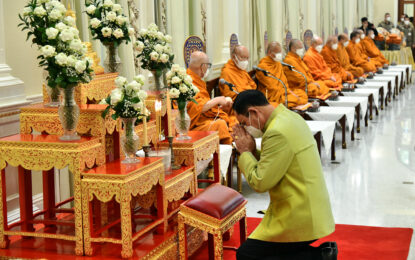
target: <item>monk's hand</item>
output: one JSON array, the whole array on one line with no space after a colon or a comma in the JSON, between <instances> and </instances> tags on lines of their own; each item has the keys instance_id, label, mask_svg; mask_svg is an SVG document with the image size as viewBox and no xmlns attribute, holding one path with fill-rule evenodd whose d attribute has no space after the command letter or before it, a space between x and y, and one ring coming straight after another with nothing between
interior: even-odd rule
<instances>
[{"instance_id":1,"label":"monk's hand","mask_svg":"<svg viewBox=\"0 0 415 260\"><path fill-rule=\"evenodd\" d=\"M330 79L334 82L336 82L336 80L334 76L330 76L332 77Z\"/></svg>"},{"instance_id":2,"label":"monk's hand","mask_svg":"<svg viewBox=\"0 0 415 260\"><path fill-rule=\"evenodd\" d=\"M318 86L316 87L320 89L320 85L316 82L313 82L310 84L315 84L313 85Z\"/></svg>"},{"instance_id":3,"label":"monk's hand","mask_svg":"<svg viewBox=\"0 0 415 260\"><path fill-rule=\"evenodd\" d=\"M256 148L256 144L254 138L248 133L247 132L243 126L239 124L238 124L233 127L233 131L232 136L236 145L236 148L241 155L244 152L254 152Z\"/></svg>"}]
</instances>

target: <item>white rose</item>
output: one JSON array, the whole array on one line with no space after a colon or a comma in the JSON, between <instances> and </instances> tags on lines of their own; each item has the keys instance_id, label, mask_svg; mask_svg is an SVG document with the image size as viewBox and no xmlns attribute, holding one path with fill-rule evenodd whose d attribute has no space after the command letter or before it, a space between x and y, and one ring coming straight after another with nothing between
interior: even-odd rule
<instances>
[{"instance_id":1,"label":"white rose","mask_svg":"<svg viewBox=\"0 0 415 260\"><path fill-rule=\"evenodd\" d=\"M101 31L104 37L111 37L112 33L112 29L108 27L105 27L101 29Z\"/></svg>"},{"instance_id":2,"label":"white rose","mask_svg":"<svg viewBox=\"0 0 415 260\"><path fill-rule=\"evenodd\" d=\"M123 93L121 89L117 88L115 89L113 89L110 94L111 100L111 105L116 105L123 97Z\"/></svg>"},{"instance_id":3,"label":"white rose","mask_svg":"<svg viewBox=\"0 0 415 260\"><path fill-rule=\"evenodd\" d=\"M142 36L146 36L148 32L146 28L145 30L144 28L140 30L139 34Z\"/></svg>"},{"instance_id":4,"label":"white rose","mask_svg":"<svg viewBox=\"0 0 415 260\"><path fill-rule=\"evenodd\" d=\"M158 39L163 40L164 38L164 34L161 32L157 32L156 35Z\"/></svg>"},{"instance_id":5,"label":"white rose","mask_svg":"<svg viewBox=\"0 0 415 260\"><path fill-rule=\"evenodd\" d=\"M169 79L174 75L172 71L168 71L166 74L166 78Z\"/></svg>"},{"instance_id":6,"label":"white rose","mask_svg":"<svg viewBox=\"0 0 415 260\"><path fill-rule=\"evenodd\" d=\"M46 34L49 40L50 39L55 39L59 32L59 30L52 27L47 29L46 30Z\"/></svg>"},{"instance_id":7,"label":"white rose","mask_svg":"<svg viewBox=\"0 0 415 260\"><path fill-rule=\"evenodd\" d=\"M55 25L55 28L59 30L60 31L62 31L68 28L69 27L62 22L59 22L59 23Z\"/></svg>"},{"instance_id":8,"label":"white rose","mask_svg":"<svg viewBox=\"0 0 415 260\"><path fill-rule=\"evenodd\" d=\"M134 45L135 45L135 50L140 53L143 51L144 47L144 43L140 41L136 41Z\"/></svg>"},{"instance_id":9,"label":"white rose","mask_svg":"<svg viewBox=\"0 0 415 260\"><path fill-rule=\"evenodd\" d=\"M30 7L25 7L23 10L23 16L27 16L32 12L32 8Z\"/></svg>"},{"instance_id":10,"label":"white rose","mask_svg":"<svg viewBox=\"0 0 415 260\"><path fill-rule=\"evenodd\" d=\"M156 44L154 47L155 51L159 52L157 53L162 53L164 48L161 44Z\"/></svg>"},{"instance_id":11,"label":"white rose","mask_svg":"<svg viewBox=\"0 0 415 260\"><path fill-rule=\"evenodd\" d=\"M56 49L53 47L49 45L44 45L46 46L43 46L40 50L43 56L47 57L51 57L56 54L55 53Z\"/></svg>"},{"instance_id":12,"label":"white rose","mask_svg":"<svg viewBox=\"0 0 415 260\"><path fill-rule=\"evenodd\" d=\"M71 30L67 29L62 30L59 36L60 39L65 42L70 41L74 39L74 36Z\"/></svg>"},{"instance_id":13,"label":"white rose","mask_svg":"<svg viewBox=\"0 0 415 260\"><path fill-rule=\"evenodd\" d=\"M68 16L64 18L64 22L69 26L73 27L76 26L76 22L74 18L70 16Z\"/></svg>"},{"instance_id":14,"label":"white rose","mask_svg":"<svg viewBox=\"0 0 415 260\"><path fill-rule=\"evenodd\" d=\"M135 75L133 79L138 82L142 85L144 84L145 78L143 75Z\"/></svg>"},{"instance_id":15,"label":"white rose","mask_svg":"<svg viewBox=\"0 0 415 260\"><path fill-rule=\"evenodd\" d=\"M178 72L180 69L180 65L178 64L173 64L171 68L171 71L174 72Z\"/></svg>"},{"instance_id":16,"label":"white rose","mask_svg":"<svg viewBox=\"0 0 415 260\"><path fill-rule=\"evenodd\" d=\"M93 18L92 20L91 18L90 24L91 22L91 27L95 29L100 26L101 22L99 19L95 18Z\"/></svg>"},{"instance_id":17,"label":"white rose","mask_svg":"<svg viewBox=\"0 0 415 260\"><path fill-rule=\"evenodd\" d=\"M187 75L186 70L187 69L181 68L180 67L179 74L184 77Z\"/></svg>"},{"instance_id":18,"label":"white rose","mask_svg":"<svg viewBox=\"0 0 415 260\"><path fill-rule=\"evenodd\" d=\"M114 4L112 8L113 11L117 12L121 12L122 10L122 8L120 4Z\"/></svg>"},{"instance_id":19,"label":"white rose","mask_svg":"<svg viewBox=\"0 0 415 260\"><path fill-rule=\"evenodd\" d=\"M181 92L177 89L175 88L171 88L173 89L170 89L169 93L171 98L172 98L174 99L179 97L180 93Z\"/></svg>"},{"instance_id":20,"label":"white rose","mask_svg":"<svg viewBox=\"0 0 415 260\"><path fill-rule=\"evenodd\" d=\"M156 52L154 51L150 53L151 60L156 61L157 61L158 57L159 59L159 54Z\"/></svg>"},{"instance_id":21,"label":"white rose","mask_svg":"<svg viewBox=\"0 0 415 260\"><path fill-rule=\"evenodd\" d=\"M127 82L127 79L124 77L120 76L116 78L115 81L116 86L119 88L123 87Z\"/></svg>"},{"instance_id":22,"label":"white rose","mask_svg":"<svg viewBox=\"0 0 415 260\"><path fill-rule=\"evenodd\" d=\"M111 7L115 4L111 1L113 0L105 0L103 6L106 7Z\"/></svg>"},{"instance_id":23,"label":"white rose","mask_svg":"<svg viewBox=\"0 0 415 260\"><path fill-rule=\"evenodd\" d=\"M185 79L185 82L189 84L192 84L192 79L188 74Z\"/></svg>"},{"instance_id":24,"label":"white rose","mask_svg":"<svg viewBox=\"0 0 415 260\"><path fill-rule=\"evenodd\" d=\"M41 6L37 7L34 9L34 14L37 16L42 17L46 15L46 10Z\"/></svg>"},{"instance_id":25,"label":"white rose","mask_svg":"<svg viewBox=\"0 0 415 260\"><path fill-rule=\"evenodd\" d=\"M192 85L193 92L196 94L200 92L200 91L196 86ZM228 98L230 97L225 97Z\"/></svg>"},{"instance_id":26,"label":"white rose","mask_svg":"<svg viewBox=\"0 0 415 260\"><path fill-rule=\"evenodd\" d=\"M75 67L76 61L77 63L77 58L73 55L69 55L67 61L67 65L71 67Z\"/></svg>"},{"instance_id":27,"label":"white rose","mask_svg":"<svg viewBox=\"0 0 415 260\"><path fill-rule=\"evenodd\" d=\"M90 5L86 8L86 12L89 14L93 14L96 10L96 6L94 5Z\"/></svg>"},{"instance_id":28,"label":"white rose","mask_svg":"<svg viewBox=\"0 0 415 260\"><path fill-rule=\"evenodd\" d=\"M155 23L151 23L148 27L148 30L151 31L158 31L158 27Z\"/></svg>"},{"instance_id":29,"label":"white rose","mask_svg":"<svg viewBox=\"0 0 415 260\"><path fill-rule=\"evenodd\" d=\"M180 81L182 81L179 77L175 76L171 79L171 83L174 84L178 84L182 82Z\"/></svg>"},{"instance_id":30,"label":"white rose","mask_svg":"<svg viewBox=\"0 0 415 260\"><path fill-rule=\"evenodd\" d=\"M124 35L123 31L122 30L118 28L119 29L114 30L113 34L114 36L114 37L118 39L123 37Z\"/></svg>"},{"instance_id":31,"label":"white rose","mask_svg":"<svg viewBox=\"0 0 415 260\"><path fill-rule=\"evenodd\" d=\"M140 90L141 86L137 81L131 81L126 87L127 89L131 91L138 92Z\"/></svg>"},{"instance_id":32,"label":"white rose","mask_svg":"<svg viewBox=\"0 0 415 260\"><path fill-rule=\"evenodd\" d=\"M122 16L123 15L118 15L116 18L116 23L121 26L125 23L126 23L126 17Z\"/></svg>"},{"instance_id":33,"label":"white rose","mask_svg":"<svg viewBox=\"0 0 415 260\"><path fill-rule=\"evenodd\" d=\"M187 94L188 88L186 85L182 84L183 85L180 85L179 89L181 93L185 94L186 92Z\"/></svg>"},{"instance_id":34,"label":"white rose","mask_svg":"<svg viewBox=\"0 0 415 260\"><path fill-rule=\"evenodd\" d=\"M75 27L70 27L69 29L72 33L75 39L79 39L79 30Z\"/></svg>"},{"instance_id":35,"label":"white rose","mask_svg":"<svg viewBox=\"0 0 415 260\"><path fill-rule=\"evenodd\" d=\"M166 54L162 54L160 58L160 61L163 63L167 63L169 60L169 56Z\"/></svg>"},{"instance_id":36,"label":"white rose","mask_svg":"<svg viewBox=\"0 0 415 260\"><path fill-rule=\"evenodd\" d=\"M76 39L75 39L71 41L69 46L72 50L80 52L82 50L83 46L82 42L80 41L82 40Z\"/></svg>"},{"instance_id":37,"label":"white rose","mask_svg":"<svg viewBox=\"0 0 415 260\"><path fill-rule=\"evenodd\" d=\"M141 111L143 108L143 103L141 102L137 102L139 103L135 103L134 102L133 107L136 111Z\"/></svg>"},{"instance_id":38,"label":"white rose","mask_svg":"<svg viewBox=\"0 0 415 260\"><path fill-rule=\"evenodd\" d=\"M143 90L140 90L137 94L138 97L142 100L146 100L148 95L147 96L147 92Z\"/></svg>"},{"instance_id":39,"label":"white rose","mask_svg":"<svg viewBox=\"0 0 415 260\"><path fill-rule=\"evenodd\" d=\"M62 17L62 13L59 10L55 9L51 11L48 17L52 20L58 20Z\"/></svg>"},{"instance_id":40,"label":"white rose","mask_svg":"<svg viewBox=\"0 0 415 260\"><path fill-rule=\"evenodd\" d=\"M164 45L164 53L171 54L171 50L170 46L166 45L165 47Z\"/></svg>"},{"instance_id":41,"label":"white rose","mask_svg":"<svg viewBox=\"0 0 415 260\"><path fill-rule=\"evenodd\" d=\"M59 10L62 14L66 13L67 10L66 9L64 5L58 1L57 0L53 0L51 1L47 3L46 2L46 7L48 10L53 8L54 9Z\"/></svg>"},{"instance_id":42,"label":"white rose","mask_svg":"<svg viewBox=\"0 0 415 260\"><path fill-rule=\"evenodd\" d=\"M63 66L67 65L68 58L66 54L62 53L60 53L56 55L55 58L56 61L58 65Z\"/></svg>"},{"instance_id":43,"label":"white rose","mask_svg":"<svg viewBox=\"0 0 415 260\"><path fill-rule=\"evenodd\" d=\"M115 20L117 16L115 12L111 11L109 12L108 12L106 16L107 20L111 21L111 22Z\"/></svg>"},{"instance_id":44,"label":"white rose","mask_svg":"<svg viewBox=\"0 0 415 260\"><path fill-rule=\"evenodd\" d=\"M85 70L87 66L86 65L86 61L82 61L80 60L76 62L75 67L75 68L78 73L83 73Z\"/></svg>"},{"instance_id":45,"label":"white rose","mask_svg":"<svg viewBox=\"0 0 415 260\"><path fill-rule=\"evenodd\" d=\"M164 37L164 41L167 41L165 42L170 43L172 39L173 38L169 35L165 35Z\"/></svg>"},{"instance_id":46,"label":"white rose","mask_svg":"<svg viewBox=\"0 0 415 260\"><path fill-rule=\"evenodd\" d=\"M130 27L129 29L128 27L128 32L129 36L134 36L135 32L134 28Z\"/></svg>"},{"instance_id":47,"label":"white rose","mask_svg":"<svg viewBox=\"0 0 415 260\"><path fill-rule=\"evenodd\" d=\"M38 3L42 4L45 3L49 2L51 0L38 0Z\"/></svg>"}]
</instances>

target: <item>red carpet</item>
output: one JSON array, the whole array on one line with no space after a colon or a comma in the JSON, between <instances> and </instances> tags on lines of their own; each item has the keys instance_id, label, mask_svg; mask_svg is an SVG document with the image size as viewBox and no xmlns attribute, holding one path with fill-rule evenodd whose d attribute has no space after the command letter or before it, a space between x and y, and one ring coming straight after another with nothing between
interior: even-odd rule
<instances>
[{"instance_id":1,"label":"red carpet","mask_svg":"<svg viewBox=\"0 0 415 260\"><path fill-rule=\"evenodd\" d=\"M326 241L336 241L338 246L339 251L338 260L406 260L409 252L409 248L413 231L411 228L391 228L364 226L344 225L338 224L334 233L327 237L315 242L316 246ZM195 255L191 260L203 260L208 259L207 245L205 244ZM234 232L231 240L226 242L225 245L239 246L239 227L235 224ZM259 218L248 218L248 235L252 232L262 219ZM224 259L227 260L235 259L235 252L230 250L224 250Z\"/></svg>"}]
</instances>

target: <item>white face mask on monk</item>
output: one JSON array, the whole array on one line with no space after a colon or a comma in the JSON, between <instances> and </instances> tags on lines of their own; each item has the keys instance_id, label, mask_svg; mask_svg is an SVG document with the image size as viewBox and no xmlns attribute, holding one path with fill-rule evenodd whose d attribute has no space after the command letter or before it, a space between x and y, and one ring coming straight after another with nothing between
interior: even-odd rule
<instances>
[{"instance_id":1,"label":"white face mask on monk","mask_svg":"<svg viewBox=\"0 0 415 260\"><path fill-rule=\"evenodd\" d=\"M375 35L373 34L371 34L370 37L371 39L375 39Z\"/></svg>"},{"instance_id":2,"label":"white face mask on monk","mask_svg":"<svg viewBox=\"0 0 415 260\"><path fill-rule=\"evenodd\" d=\"M237 61L236 65L239 69L244 70L246 70L248 67L248 62L247 60L243 61L240 61L238 57L236 55L235 57L236 61Z\"/></svg>"},{"instance_id":3,"label":"white face mask on monk","mask_svg":"<svg viewBox=\"0 0 415 260\"><path fill-rule=\"evenodd\" d=\"M357 44L361 41L360 40L358 37L355 41L356 45Z\"/></svg>"},{"instance_id":4,"label":"white face mask on monk","mask_svg":"<svg viewBox=\"0 0 415 260\"><path fill-rule=\"evenodd\" d=\"M387 22L391 21L391 17L389 15L387 18L386 16L386 21L389 21Z\"/></svg>"},{"instance_id":5,"label":"white face mask on monk","mask_svg":"<svg viewBox=\"0 0 415 260\"><path fill-rule=\"evenodd\" d=\"M402 21L400 22L404 22L404 18L399 19Z\"/></svg>"},{"instance_id":6,"label":"white face mask on monk","mask_svg":"<svg viewBox=\"0 0 415 260\"><path fill-rule=\"evenodd\" d=\"M317 45L319 46L315 46L317 47L315 48L317 52L321 53L320 52L322 51L323 47L323 45Z\"/></svg>"},{"instance_id":7,"label":"white face mask on monk","mask_svg":"<svg viewBox=\"0 0 415 260\"><path fill-rule=\"evenodd\" d=\"M299 49L297 49L296 52L296 54L302 58L303 58L303 57L305 53L305 49L303 48Z\"/></svg>"},{"instance_id":8,"label":"white face mask on monk","mask_svg":"<svg viewBox=\"0 0 415 260\"><path fill-rule=\"evenodd\" d=\"M282 61L282 56L283 58L282 53L276 53L278 54L273 54L275 55L271 58L276 62L278 62Z\"/></svg>"},{"instance_id":9,"label":"white face mask on monk","mask_svg":"<svg viewBox=\"0 0 415 260\"><path fill-rule=\"evenodd\" d=\"M249 114L249 119L250 125L248 126L244 126L245 130L253 137L256 138L261 138L263 135L263 131L257 128L252 126L251 121L250 112ZM260 127L259 116L258 119L258 127Z\"/></svg>"},{"instance_id":10,"label":"white face mask on monk","mask_svg":"<svg viewBox=\"0 0 415 260\"><path fill-rule=\"evenodd\" d=\"M343 43L343 46L346 47L348 46L349 42L350 41L347 41Z\"/></svg>"},{"instance_id":11,"label":"white face mask on monk","mask_svg":"<svg viewBox=\"0 0 415 260\"><path fill-rule=\"evenodd\" d=\"M208 68L205 73L203 77L203 80L206 80L210 72L210 69Z\"/></svg>"},{"instance_id":12,"label":"white face mask on monk","mask_svg":"<svg viewBox=\"0 0 415 260\"><path fill-rule=\"evenodd\" d=\"M362 35L360 36L362 40L366 37L365 36L364 34L360 34Z\"/></svg>"},{"instance_id":13,"label":"white face mask on monk","mask_svg":"<svg viewBox=\"0 0 415 260\"><path fill-rule=\"evenodd\" d=\"M336 43L334 44L332 44L331 47L333 50L337 50L338 46L338 44Z\"/></svg>"}]
</instances>

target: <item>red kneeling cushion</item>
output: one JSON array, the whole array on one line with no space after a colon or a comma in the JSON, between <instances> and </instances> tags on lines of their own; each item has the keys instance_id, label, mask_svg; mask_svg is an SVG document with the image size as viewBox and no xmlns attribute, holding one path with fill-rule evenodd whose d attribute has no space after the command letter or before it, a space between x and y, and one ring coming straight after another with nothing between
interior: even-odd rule
<instances>
[{"instance_id":1,"label":"red kneeling cushion","mask_svg":"<svg viewBox=\"0 0 415 260\"><path fill-rule=\"evenodd\" d=\"M219 184L212 184L202 192L185 202L184 205L190 208L198 211L218 219L221 219L225 217L236 208L244 202L245 202L245 198L239 193L233 189Z\"/></svg>"}]
</instances>

